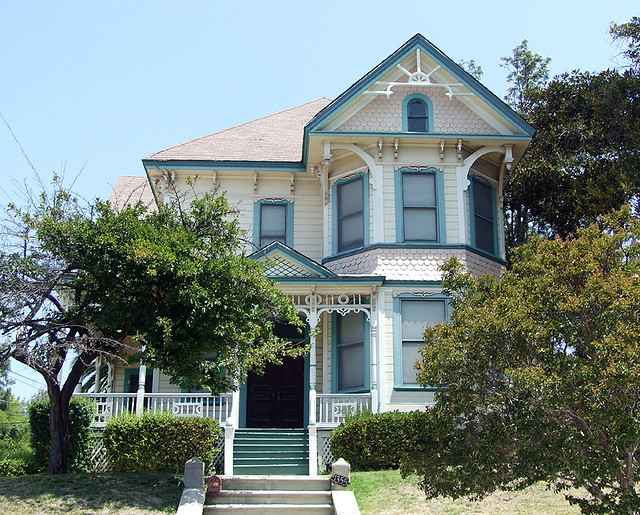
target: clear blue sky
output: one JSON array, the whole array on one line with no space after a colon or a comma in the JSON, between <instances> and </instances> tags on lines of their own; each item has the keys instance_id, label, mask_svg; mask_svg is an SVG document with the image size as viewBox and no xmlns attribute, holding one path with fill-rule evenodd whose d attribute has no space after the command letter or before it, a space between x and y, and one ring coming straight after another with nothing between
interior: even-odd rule
<instances>
[{"instance_id":1,"label":"clear blue sky","mask_svg":"<svg viewBox=\"0 0 640 515\"><path fill-rule=\"evenodd\" d=\"M109 2L36 0L3 2L0 9L0 110L32 164L46 182L54 172L64 173L68 183L81 171L73 189L88 198L107 198L119 175L143 175L140 160L155 151L324 96L334 98L418 32L456 61L473 59L484 68L483 83L501 98L508 87L499 61L526 37L532 50L551 57L552 75L575 69L597 71L616 66L617 48L611 44L608 29L610 22L622 23L640 14L639 0L539 0L535 2L493 1L333 1L210 1L113 0ZM13 181L31 180L34 174L12 134L0 118L1 206L18 197ZM29 398L35 390L26 387L27 380L16 376L15 393Z\"/></svg>"}]
</instances>

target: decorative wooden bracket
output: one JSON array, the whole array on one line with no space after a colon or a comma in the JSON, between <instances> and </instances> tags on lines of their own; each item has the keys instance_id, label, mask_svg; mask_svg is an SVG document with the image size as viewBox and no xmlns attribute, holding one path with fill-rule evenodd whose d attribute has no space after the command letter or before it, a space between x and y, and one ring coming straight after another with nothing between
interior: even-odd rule
<instances>
[{"instance_id":1,"label":"decorative wooden bracket","mask_svg":"<svg viewBox=\"0 0 640 515\"><path fill-rule=\"evenodd\" d=\"M398 158L399 146L399 138L395 138L394 141L393 150L394 148L394 160L397 160Z\"/></svg>"},{"instance_id":2,"label":"decorative wooden bracket","mask_svg":"<svg viewBox=\"0 0 640 515\"><path fill-rule=\"evenodd\" d=\"M439 148L439 152L440 160L442 161L444 160L445 150L445 139L441 139L440 142Z\"/></svg>"}]
</instances>

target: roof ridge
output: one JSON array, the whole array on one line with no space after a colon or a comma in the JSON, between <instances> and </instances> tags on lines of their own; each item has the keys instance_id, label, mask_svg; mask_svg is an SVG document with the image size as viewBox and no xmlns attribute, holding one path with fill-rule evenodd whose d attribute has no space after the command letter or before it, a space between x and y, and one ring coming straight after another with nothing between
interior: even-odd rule
<instances>
[{"instance_id":1,"label":"roof ridge","mask_svg":"<svg viewBox=\"0 0 640 515\"><path fill-rule=\"evenodd\" d=\"M321 97L316 99L273 113L229 127L216 132L205 135L168 147L153 153L154 154L149 155L147 159L152 158L157 155L170 149L174 149L215 135L222 134L231 130L256 122L270 118L287 112L296 109L324 100L332 101L327 97Z\"/></svg>"}]
</instances>

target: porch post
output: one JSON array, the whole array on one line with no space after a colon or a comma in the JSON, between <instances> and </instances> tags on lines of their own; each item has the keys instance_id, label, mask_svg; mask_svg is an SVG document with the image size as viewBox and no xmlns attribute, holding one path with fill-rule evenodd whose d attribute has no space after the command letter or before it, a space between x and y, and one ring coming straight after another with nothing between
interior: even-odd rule
<instances>
[{"instance_id":1,"label":"porch post","mask_svg":"<svg viewBox=\"0 0 640 515\"><path fill-rule=\"evenodd\" d=\"M370 329L370 365L371 363L370 374L371 402L371 409L372 413L378 413L378 368L377 363L378 341L378 321L376 309L377 297L377 287L372 285L371 302Z\"/></svg>"},{"instance_id":2,"label":"porch post","mask_svg":"<svg viewBox=\"0 0 640 515\"><path fill-rule=\"evenodd\" d=\"M144 408L145 385L146 375L146 366L141 362L139 369L139 380L137 393L136 410L136 415L142 415ZM144 348L143 346L142 352L144 352Z\"/></svg>"},{"instance_id":3,"label":"porch post","mask_svg":"<svg viewBox=\"0 0 640 515\"><path fill-rule=\"evenodd\" d=\"M317 303L315 290L315 286L312 286L311 303L308 320L311 335L310 340L311 348L309 360L310 365L309 378L309 421L308 425L309 437L309 476L313 477L317 476L318 466L317 440L316 413L316 383L317 379L316 362L316 329L318 324Z\"/></svg>"}]
</instances>

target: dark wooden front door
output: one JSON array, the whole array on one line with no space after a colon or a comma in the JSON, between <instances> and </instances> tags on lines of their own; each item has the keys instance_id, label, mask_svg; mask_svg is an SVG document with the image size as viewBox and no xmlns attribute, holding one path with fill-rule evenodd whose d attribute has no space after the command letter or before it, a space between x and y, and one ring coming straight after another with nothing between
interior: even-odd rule
<instances>
[{"instance_id":1,"label":"dark wooden front door","mask_svg":"<svg viewBox=\"0 0 640 515\"><path fill-rule=\"evenodd\" d=\"M285 357L282 365L267 364L264 375L249 373L247 381L247 416L246 423L247 427L264 428L298 428L303 427L304 395L304 357L293 358ZM301 339L294 327L283 324L276 324L275 331L276 335L295 341Z\"/></svg>"},{"instance_id":2,"label":"dark wooden front door","mask_svg":"<svg viewBox=\"0 0 640 515\"><path fill-rule=\"evenodd\" d=\"M247 427L278 428L296 428L303 427L304 389L304 357L294 358L286 357L282 365L268 364L264 375L250 374L247 383L248 394L247 401Z\"/></svg>"}]
</instances>

